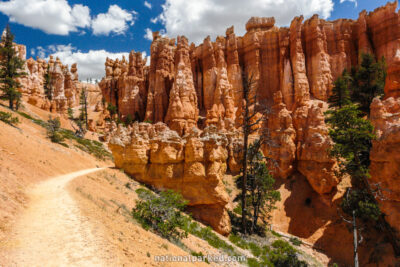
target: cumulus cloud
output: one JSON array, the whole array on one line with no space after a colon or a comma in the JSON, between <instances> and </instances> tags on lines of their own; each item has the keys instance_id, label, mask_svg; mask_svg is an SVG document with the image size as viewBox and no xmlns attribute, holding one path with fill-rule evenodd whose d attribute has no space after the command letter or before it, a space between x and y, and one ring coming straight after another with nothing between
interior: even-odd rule
<instances>
[{"instance_id":1,"label":"cumulus cloud","mask_svg":"<svg viewBox=\"0 0 400 267\"><path fill-rule=\"evenodd\" d=\"M353 2L356 8L358 4L357 0L340 0L340 3L349 2Z\"/></svg>"},{"instance_id":2,"label":"cumulus cloud","mask_svg":"<svg viewBox=\"0 0 400 267\"><path fill-rule=\"evenodd\" d=\"M179 0L167 0L163 7L163 11L158 18L164 24L167 35L174 37L178 35L185 35L192 41L199 43L208 35L213 32L212 37L216 37L216 35L224 35L227 28L234 24L236 34L241 34L245 33L245 24L251 16L274 16L279 26L289 25L294 16L303 15L308 17L314 14L318 14L323 18L328 18L333 10L333 0L249 0L245 1L241 0L199 0L195 1Z\"/></svg>"},{"instance_id":3,"label":"cumulus cloud","mask_svg":"<svg viewBox=\"0 0 400 267\"><path fill-rule=\"evenodd\" d=\"M152 4L147 1L144 1L144 6L150 9L152 8Z\"/></svg>"},{"instance_id":4,"label":"cumulus cloud","mask_svg":"<svg viewBox=\"0 0 400 267\"><path fill-rule=\"evenodd\" d=\"M36 48L37 52L37 56L40 58L45 58L45 54L46 50L41 46L39 46Z\"/></svg>"},{"instance_id":5,"label":"cumulus cloud","mask_svg":"<svg viewBox=\"0 0 400 267\"><path fill-rule=\"evenodd\" d=\"M50 58L45 56L52 54L54 58L59 58L63 64L67 64L70 66L74 63L78 63L78 69L79 79L84 81L90 78L100 80L104 77L105 73L105 69L104 64L107 57L114 59L118 58L122 60L122 56L129 57L129 53L126 52L116 53L109 52L105 50L90 50L87 52L82 52L70 44L68 45L50 45L45 49L42 47L37 47L36 49L38 52L39 57L48 59Z\"/></svg>"},{"instance_id":6,"label":"cumulus cloud","mask_svg":"<svg viewBox=\"0 0 400 267\"><path fill-rule=\"evenodd\" d=\"M158 23L159 19L159 17L154 17L156 18L152 18L150 19L151 23L155 24Z\"/></svg>"},{"instance_id":7,"label":"cumulus cloud","mask_svg":"<svg viewBox=\"0 0 400 267\"><path fill-rule=\"evenodd\" d=\"M93 19L92 24L93 34L98 35L107 35L111 33L120 34L124 34L128 28L128 24L133 25L136 18L137 13L134 11L129 12L129 11L122 9L117 5L111 5L109 8L107 13L103 13L99 14Z\"/></svg>"},{"instance_id":8,"label":"cumulus cloud","mask_svg":"<svg viewBox=\"0 0 400 267\"><path fill-rule=\"evenodd\" d=\"M144 38L151 41L153 40L153 34L151 29L150 28L147 28L146 27L145 32Z\"/></svg>"},{"instance_id":9,"label":"cumulus cloud","mask_svg":"<svg viewBox=\"0 0 400 267\"><path fill-rule=\"evenodd\" d=\"M101 13L92 18L89 7L81 4L69 5L67 0L12 0L5 2L0 2L0 11L9 17L11 22L19 23L25 26L41 30L49 34L63 35L67 35L71 32L77 32L81 35L85 34L85 29L92 28L94 35L107 35L111 33L122 34L128 29L129 25L133 25L137 14L135 11L128 11L121 8L117 5L110 5L107 13Z\"/></svg>"},{"instance_id":10,"label":"cumulus cloud","mask_svg":"<svg viewBox=\"0 0 400 267\"><path fill-rule=\"evenodd\" d=\"M50 34L67 35L71 32L76 32L80 28L85 28L90 26L90 9L86 6L79 4L74 5L71 7L66 0L11 0L6 2L0 2L0 11L9 17L11 22L15 22L26 26L41 30Z\"/></svg>"}]
</instances>

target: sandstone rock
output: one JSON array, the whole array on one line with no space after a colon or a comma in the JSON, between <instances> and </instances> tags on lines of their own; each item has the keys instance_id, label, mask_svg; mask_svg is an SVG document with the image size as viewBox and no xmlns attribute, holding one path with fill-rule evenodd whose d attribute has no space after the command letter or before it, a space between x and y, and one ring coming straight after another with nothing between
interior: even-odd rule
<instances>
[{"instance_id":1,"label":"sandstone rock","mask_svg":"<svg viewBox=\"0 0 400 267\"><path fill-rule=\"evenodd\" d=\"M371 119L376 131L377 140L373 141L373 146L370 154L371 164L370 168L371 178L371 184L378 189L380 188L382 193L381 204L381 210L386 214L386 218L388 222L396 231L400 232L399 218L400 220L400 155L400 97L395 98L391 97L385 100L374 99L371 105Z\"/></svg>"},{"instance_id":2,"label":"sandstone rock","mask_svg":"<svg viewBox=\"0 0 400 267\"><path fill-rule=\"evenodd\" d=\"M390 65L393 61L397 52L400 48L399 37L400 39L400 25L399 14L397 13L398 1L388 2L386 6L380 7L369 13L367 19L367 23L369 32L377 59L385 58L388 65Z\"/></svg>"},{"instance_id":3,"label":"sandstone rock","mask_svg":"<svg viewBox=\"0 0 400 267\"><path fill-rule=\"evenodd\" d=\"M106 60L106 76L100 85L106 101L117 105L121 116L138 112L140 120L146 119L155 122L165 122L183 138L195 126L202 128L212 124L227 135L241 128L243 98L242 93L243 74L252 78L253 93L258 96L258 103L251 109L258 109L265 106L274 110L267 125L276 143L282 147L263 151L278 160L280 168L276 175L286 177L296 170L305 175L315 191L321 194L331 192L339 181L334 174L335 162L329 158L327 151L331 145L326 126L323 120L323 113L327 107L326 101L331 93L332 84L343 72L358 64L361 52L375 53L377 59L385 55L389 68L385 92L388 97L398 97L399 65L396 54L400 54L397 3L391 3L372 12L361 12L357 20L343 19L332 21L326 21L315 15L303 23L303 17L295 17L289 27L277 28L273 18L251 18L246 25L247 33L242 37L235 36L233 27L227 29L225 37L218 37L214 42L208 37L198 46L191 44L183 37L177 40L163 37L155 32L151 49L151 63L149 68L137 63L138 57L131 53L128 64L124 59L118 61ZM237 172L240 165L239 140L236 135L231 135L227 146L229 171Z\"/></svg>"},{"instance_id":4,"label":"sandstone rock","mask_svg":"<svg viewBox=\"0 0 400 267\"><path fill-rule=\"evenodd\" d=\"M175 63L174 56L176 47L175 46L175 39L170 39L165 37L161 37L156 34L155 33L151 47L151 60L148 77L148 87L147 102L145 120L156 122L164 121L165 116L169 105L169 93L172 87L174 81L175 67Z\"/></svg>"},{"instance_id":5,"label":"sandstone rock","mask_svg":"<svg viewBox=\"0 0 400 267\"><path fill-rule=\"evenodd\" d=\"M291 114L286 108L286 105L283 103L281 91L274 94L274 104L266 126L269 130L270 140L267 140L267 143L263 145L262 149L265 156L274 160L278 165L271 164L270 168L273 170L275 175L282 178L286 178L294 172L294 163L296 150L295 139L296 133L293 126Z\"/></svg>"},{"instance_id":6,"label":"sandstone rock","mask_svg":"<svg viewBox=\"0 0 400 267\"><path fill-rule=\"evenodd\" d=\"M396 53L395 57L391 64L388 67L387 74L384 91L385 93L385 97L393 97L395 98L400 97L400 48Z\"/></svg>"},{"instance_id":7,"label":"sandstone rock","mask_svg":"<svg viewBox=\"0 0 400 267\"><path fill-rule=\"evenodd\" d=\"M147 91L146 84L147 80L145 75L147 67L145 65L145 61L142 57L142 53L131 51L129 55L129 63L124 57L121 61L117 60L106 59L106 76L99 84L106 102L110 103L117 107L122 120L126 119L129 115L134 120L143 120L145 116L145 112L147 96Z\"/></svg>"},{"instance_id":8,"label":"sandstone rock","mask_svg":"<svg viewBox=\"0 0 400 267\"><path fill-rule=\"evenodd\" d=\"M66 113L67 109L79 106L79 96L82 89L82 84L78 81L77 65L73 64L70 71L68 66L63 65L59 59L54 60L53 56L50 56L49 62L39 58L35 60L31 58L25 61L27 76L19 79L22 86L21 90L24 99L29 103L45 110L62 113ZM45 83L44 75L49 71L50 81L49 86L52 90L52 95L51 100L46 96L44 87ZM101 98L101 92L97 91L97 96Z\"/></svg>"},{"instance_id":9,"label":"sandstone rock","mask_svg":"<svg viewBox=\"0 0 400 267\"><path fill-rule=\"evenodd\" d=\"M226 171L226 162L228 155L226 148L228 141L226 137L218 133L216 128L207 128L202 132L194 130L189 134L182 138L176 132L171 130L164 123L158 123L153 125L146 123L136 123L130 128L125 128L120 125L112 134L109 146L115 156L115 163L118 168L122 168L136 179L160 189L172 189L181 193L189 202L190 209L195 217L205 222L222 234L228 234L231 230L229 217L225 207L228 202L228 197L221 179Z\"/></svg>"},{"instance_id":10,"label":"sandstone rock","mask_svg":"<svg viewBox=\"0 0 400 267\"><path fill-rule=\"evenodd\" d=\"M275 25L275 18L273 17L252 17L246 24L246 29L247 31L256 30L254 31L261 30L267 30L271 28Z\"/></svg>"},{"instance_id":11,"label":"sandstone rock","mask_svg":"<svg viewBox=\"0 0 400 267\"><path fill-rule=\"evenodd\" d=\"M324 21L319 19L317 14L315 15L304 23L304 31L306 47L306 51L307 75L310 82L310 90L313 96L320 100L327 101L329 95L332 88L332 79L330 61L330 57L327 51L327 43L325 31L323 25Z\"/></svg>"},{"instance_id":12,"label":"sandstone rock","mask_svg":"<svg viewBox=\"0 0 400 267\"><path fill-rule=\"evenodd\" d=\"M309 92L309 84L306 72L305 58L302 46L302 36L301 34L302 30L302 26L303 16L297 17L292 21L290 28L290 51L292 66L294 82L294 94L295 102L301 105L303 102L308 100L310 95Z\"/></svg>"},{"instance_id":13,"label":"sandstone rock","mask_svg":"<svg viewBox=\"0 0 400 267\"><path fill-rule=\"evenodd\" d=\"M165 120L168 125L171 129L176 131L181 135L188 132L192 128L197 126L198 110L197 96L194 88L193 77L189 56L189 49L186 37L178 37L178 45L176 58L179 62L176 71L175 80L171 90L169 98L170 100Z\"/></svg>"},{"instance_id":14,"label":"sandstone rock","mask_svg":"<svg viewBox=\"0 0 400 267\"><path fill-rule=\"evenodd\" d=\"M327 110L327 104L321 101L308 101L306 105L299 107L295 112L293 118L295 128L296 128L298 141L297 148L298 171L305 176L314 190L320 194L330 193L340 181L335 175L336 162L329 155L329 150L332 145L332 142L328 134L328 129L325 124L323 112Z\"/></svg>"}]
</instances>

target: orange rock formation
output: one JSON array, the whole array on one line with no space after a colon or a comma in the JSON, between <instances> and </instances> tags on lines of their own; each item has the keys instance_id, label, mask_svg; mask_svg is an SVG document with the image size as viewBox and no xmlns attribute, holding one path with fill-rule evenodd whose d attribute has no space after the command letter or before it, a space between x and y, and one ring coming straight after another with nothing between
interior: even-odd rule
<instances>
[{"instance_id":1,"label":"orange rock formation","mask_svg":"<svg viewBox=\"0 0 400 267\"><path fill-rule=\"evenodd\" d=\"M89 94L89 99L101 100L101 89L96 85L84 84L79 81L78 74L77 64L73 64L70 69L67 65L63 65L59 59L54 60L53 56L50 56L49 62L39 58L35 60L32 57L25 61L25 70L26 76L20 79L22 96L28 103L48 111L62 113L66 113L68 108L73 108L79 106L79 99L82 88L85 87ZM51 101L45 94L45 74L49 71L49 87L51 87L52 93ZM16 45L16 47L19 52L20 57L24 60L26 59L25 46L21 45ZM96 103L92 103L91 104L96 105Z\"/></svg>"},{"instance_id":2,"label":"orange rock formation","mask_svg":"<svg viewBox=\"0 0 400 267\"><path fill-rule=\"evenodd\" d=\"M263 147L264 153L277 161L276 176L285 178L297 171L304 175L314 190L321 195L332 192L339 181L335 174L336 165L327 152L332 143L329 137L323 113L327 108L327 101L335 80L343 71L357 65L362 52L374 53L377 59L384 57L389 67L387 80L386 93L389 98L383 101L375 100L372 113L376 127L381 132L372 152L372 177L378 181L386 181L388 187L400 191L395 182L399 159L393 155L399 143L398 120L400 88L400 26L399 13L396 12L397 1L371 12L361 12L357 20L341 19L333 21L325 21L316 15L305 21L302 16L294 18L289 27L277 28L273 18L251 18L246 26L247 32L243 37L236 36L232 27L227 30L225 37L217 37L215 43L208 37L198 46L188 43L186 38L171 39L155 33L152 45L150 66L146 67L139 53L131 53L129 60L115 61L107 60L106 65L107 74L100 85L107 102L116 104L122 117L132 115L139 119L165 123L178 134L168 132L168 145L158 141L157 152L168 151L167 159L152 160L147 148L150 137L143 144L133 138L123 146L111 145L119 166L123 166L138 178L162 188L167 187L174 177L180 177L177 181L185 181L185 167L188 162L182 151L187 150L190 143L187 136L195 125L200 129L212 125L229 133L240 128L242 97L241 91L243 75L252 78L258 97L259 105L269 106L273 111L265 125L269 128L272 140L280 147ZM239 154L236 149L239 145L231 135L227 148L228 155L218 160L227 159L230 171L238 172ZM202 193L211 191L193 187L188 184L190 195L203 199ZM389 210L398 208L399 197L394 192L391 202L385 202ZM148 173L159 168L149 168L154 164L167 164L169 172ZM192 205L199 207L204 204L211 205L215 204L199 202L192 198ZM204 165L198 163L198 171L203 170ZM181 189L185 191L186 183L180 183ZM150 130L161 126L145 126ZM137 147L126 146L133 141ZM392 223L399 219L393 216ZM140 164L140 168L134 168L135 164ZM220 217L218 221L225 221L224 217Z\"/></svg>"},{"instance_id":3,"label":"orange rock formation","mask_svg":"<svg viewBox=\"0 0 400 267\"><path fill-rule=\"evenodd\" d=\"M115 164L117 168L122 168L136 179L160 189L172 189L181 193L189 201L189 205L192 215L206 222L219 232L227 235L231 230L229 217L225 207L228 202L228 197L221 179L226 171L226 161L228 157L228 152L226 148L228 141L226 136L217 132L216 128L212 126L208 127L203 131L195 130L183 137L179 136L175 131L171 130L163 123L159 122L153 125L146 123L136 123L131 127L125 128L120 125L112 134L109 146L115 156Z\"/></svg>"}]
</instances>

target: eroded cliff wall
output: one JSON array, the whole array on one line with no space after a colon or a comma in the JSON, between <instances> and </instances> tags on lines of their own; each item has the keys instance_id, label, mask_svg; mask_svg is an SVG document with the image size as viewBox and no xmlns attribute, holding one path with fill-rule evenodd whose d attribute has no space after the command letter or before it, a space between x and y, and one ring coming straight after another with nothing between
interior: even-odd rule
<instances>
[{"instance_id":1,"label":"eroded cliff wall","mask_svg":"<svg viewBox=\"0 0 400 267\"><path fill-rule=\"evenodd\" d=\"M306 177L313 190L322 195L332 192L340 181L335 175L336 163L329 155L328 150L332 144L324 120L324 113L328 107L327 101L335 81L343 71L357 65L362 52L373 53L377 59L384 57L389 67L385 100L374 100L371 117L377 129L379 138L375 143L371 156L371 172L373 180L384 183L392 191L390 200L383 202L383 211L397 210L389 220L393 227L398 219L399 209L398 187L395 182L399 174L399 159L394 155L399 143L398 121L400 89L400 22L396 1L369 13L361 12L357 20L342 19L331 21L322 20L316 15L306 20L302 16L294 18L289 27L276 28L274 18L251 18L246 25L247 32L242 38L235 35L233 27L227 29L225 37L221 36L214 41L207 37L201 45L190 44L185 37L179 37L175 40L154 33L151 48L151 62L147 67L139 53L131 53L129 60L106 60L106 76L99 85L107 101L116 105L122 118L130 115L141 121L163 122L177 133L175 138L183 143L180 150L185 150L187 136L191 136L193 127L201 129L212 126L229 133L240 127L241 118L243 75L251 77L258 96L258 104L271 107L272 112L266 124L262 125L270 130L271 138L277 146L263 146L263 152L278 163L274 170L276 177L287 178L297 171ZM116 146L112 144L112 149L119 165L134 172L130 165L129 154L136 150L124 145ZM235 137L231 134L227 147L227 161L229 169L233 172L239 171ZM156 183L147 171L142 171L139 178L150 184ZM182 157L171 163L186 166L186 158ZM149 158L140 163L148 168L154 164ZM157 183L158 187L166 187L169 181ZM176 177L186 177L183 173Z\"/></svg>"}]
</instances>

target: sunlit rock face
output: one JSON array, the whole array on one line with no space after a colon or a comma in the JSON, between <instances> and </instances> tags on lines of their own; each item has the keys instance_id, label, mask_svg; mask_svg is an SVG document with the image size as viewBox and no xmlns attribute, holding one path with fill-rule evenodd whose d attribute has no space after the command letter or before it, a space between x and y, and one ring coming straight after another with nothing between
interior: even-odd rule
<instances>
[{"instance_id":1,"label":"sunlit rock face","mask_svg":"<svg viewBox=\"0 0 400 267\"><path fill-rule=\"evenodd\" d=\"M20 89L23 99L28 103L48 111L60 113L66 113L68 108L78 107L80 105L79 100L80 95L83 88L87 90L88 94L88 98L92 100L96 99L96 103L89 103L95 105L101 102L102 94L100 88L96 85L79 82L78 68L76 63L71 66L63 65L59 58L54 59L51 55L48 61L38 58L36 60L32 58L26 59L26 47L23 45L15 44L15 48L19 57L25 61L24 68L25 76L17 79L21 85ZM51 89L51 95L45 93L45 86ZM45 74L48 74L48 84L46 85Z\"/></svg>"},{"instance_id":2,"label":"sunlit rock face","mask_svg":"<svg viewBox=\"0 0 400 267\"><path fill-rule=\"evenodd\" d=\"M400 233L400 227L399 223L400 217L400 132L400 97L390 97L384 100L374 99L371 108L371 119L375 128L377 136L377 140L373 141L373 145L370 156L371 162L371 182L375 188L383 194L379 197L382 211L387 215L386 218L390 225Z\"/></svg>"},{"instance_id":3,"label":"sunlit rock face","mask_svg":"<svg viewBox=\"0 0 400 267\"><path fill-rule=\"evenodd\" d=\"M162 122L154 124L142 123L136 123L131 127L125 128L120 126L112 133L109 146L115 156L116 167L122 168L136 179L142 182L160 189L172 189L182 193L185 199L189 200L189 208L193 215L211 226L222 234L227 234L231 231L230 220L226 208L228 197L221 179L226 172L228 153L227 147L228 141L226 136L217 132L216 128L212 126L200 131L194 128L192 132L181 138L176 131L171 130Z\"/></svg>"},{"instance_id":4,"label":"sunlit rock face","mask_svg":"<svg viewBox=\"0 0 400 267\"><path fill-rule=\"evenodd\" d=\"M264 129L268 129L273 146L263 145L262 152L276 162L272 169L276 177L287 178L297 171L306 177L314 191L321 195L332 193L340 181L335 172L337 165L328 152L332 144L324 118L324 113L328 107L327 101L331 93L334 81L346 70L358 64L361 53L373 53L377 59L385 57L388 67L388 73L385 91L387 99L374 101L374 109L384 114L396 114L396 102L400 94L400 38L399 15L396 11L397 3L393 2L370 13L361 12L357 20L343 19L328 21L321 19L316 15L306 20L302 16L294 18L288 27L276 27L274 18L251 17L246 25L247 33L243 36L236 36L233 27L227 29L226 35L217 37L215 41L208 37L200 45L190 44L184 36L173 39L154 33L149 66L147 66L138 53L132 53L128 60L106 60L106 76L100 84L105 100L117 106L121 117L131 115L140 121L163 122L165 127L174 132L174 162L169 173L184 173L186 161L183 152L189 143L188 136L196 126L201 131L206 127L213 126L228 138L226 162L229 171L236 174L240 171L241 156L239 139L242 121L243 83L244 76L252 80L253 96L257 95L257 108L267 107L272 111L266 120L260 124L261 128L252 139ZM396 148L396 134L390 134L396 126L384 126L391 117L375 116L374 123L383 129L381 139L375 143L373 155L380 151L379 147ZM146 173L150 165L155 163L143 158L146 163L137 168L132 167L137 163L121 160L120 165L133 171L143 170L141 179L151 180L152 174ZM379 160L390 160L391 180L395 179L397 159L391 153L384 157L374 157L372 168L376 171ZM122 150L113 148L115 159L121 157ZM377 180L387 179L372 171ZM202 189L185 195L200 195ZM143 151L139 155L151 155ZM199 171L204 169L198 165ZM156 178L152 184L158 183Z\"/></svg>"}]
</instances>

